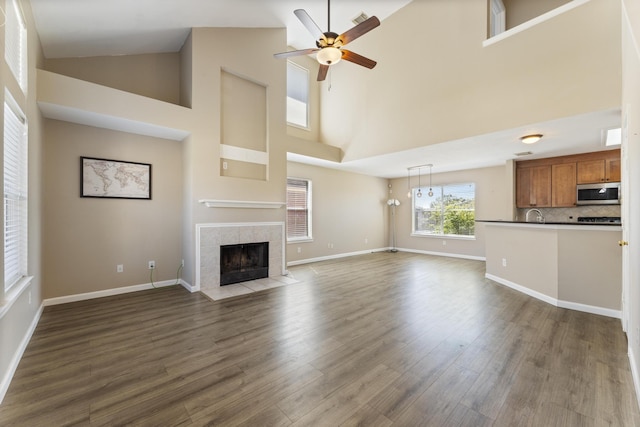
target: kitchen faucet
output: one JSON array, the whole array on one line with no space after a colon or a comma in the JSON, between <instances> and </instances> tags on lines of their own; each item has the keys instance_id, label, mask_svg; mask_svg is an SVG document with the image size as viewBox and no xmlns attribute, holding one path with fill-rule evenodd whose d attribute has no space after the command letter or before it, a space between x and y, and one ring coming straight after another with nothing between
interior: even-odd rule
<instances>
[{"instance_id":1,"label":"kitchen faucet","mask_svg":"<svg viewBox=\"0 0 640 427\"><path fill-rule=\"evenodd\" d=\"M537 217L536 219L538 223L544 223L545 221L545 219L543 215L539 209L533 208L535 209L529 209L526 213L525 218L525 222L529 222L529 215L531 212L535 212L537 213Z\"/></svg>"}]
</instances>

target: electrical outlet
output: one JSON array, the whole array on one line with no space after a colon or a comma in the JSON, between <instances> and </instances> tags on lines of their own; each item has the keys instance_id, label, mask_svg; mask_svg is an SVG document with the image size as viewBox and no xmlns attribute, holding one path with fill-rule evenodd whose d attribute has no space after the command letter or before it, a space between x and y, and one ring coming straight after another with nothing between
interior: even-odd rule
<instances>
[{"instance_id":1,"label":"electrical outlet","mask_svg":"<svg viewBox=\"0 0 640 427\"><path fill-rule=\"evenodd\" d=\"M155 269L155 260L154 262L153 260L148 262L148 269L152 270Z\"/></svg>"},{"instance_id":2,"label":"electrical outlet","mask_svg":"<svg viewBox=\"0 0 640 427\"><path fill-rule=\"evenodd\" d=\"M368 238L365 238L364 241L365 244L368 244Z\"/></svg>"},{"instance_id":3,"label":"electrical outlet","mask_svg":"<svg viewBox=\"0 0 640 427\"><path fill-rule=\"evenodd\" d=\"M223 163L223 170L227 170L228 168L228 164L225 160Z\"/></svg>"},{"instance_id":4,"label":"electrical outlet","mask_svg":"<svg viewBox=\"0 0 640 427\"><path fill-rule=\"evenodd\" d=\"M297 247L297 253L301 253L301 247Z\"/></svg>"},{"instance_id":5,"label":"electrical outlet","mask_svg":"<svg viewBox=\"0 0 640 427\"><path fill-rule=\"evenodd\" d=\"M447 243L444 239L442 242L443 247L444 246L448 245L447 244Z\"/></svg>"},{"instance_id":6,"label":"electrical outlet","mask_svg":"<svg viewBox=\"0 0 640 427\"><path fill-rule=\"evenodd\" d=\"M505 267L507 266L507 260L506 258L502 258L502 266Z\"/></svg>"},{"instance_id":7,"label":"electrical outlet","mask_svg":"<svg viewBox=\"0 0 640 427\"><path fill-rule=\"evenodd\" d=\"M184 264L184 259L182 259L181 262L181 267L184 267L185 263Z\"/></svg>"},{"instance_id":8,"label":"electrical outlet","mask_svg":"<svg viewBox=\"0 0 640 427\"><path fill-rule=\"evenodd\" d=\"M118 264L117 267L117 271L118 273L122 273L123 271L123 266L122 264Z\"/></svg>"}]
</instances>

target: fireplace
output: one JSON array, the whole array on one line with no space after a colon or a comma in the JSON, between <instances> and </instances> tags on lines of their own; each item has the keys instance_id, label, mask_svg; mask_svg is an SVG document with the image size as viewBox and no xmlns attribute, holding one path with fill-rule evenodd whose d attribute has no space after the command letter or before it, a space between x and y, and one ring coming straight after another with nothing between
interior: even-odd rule
<instances>
[{"instance_id":1,"label":"fireplace","mask_svg":"<svg viewBox=\"0 0 640 427\"><path fill-rule=\"evenodd\" d=\"M262 278L269 277L269 242L261 242L259 243L250 243L227 245L220 246L220 286Z\"/></svg>"},{"instance_id":2,"label":"fireplace","mask_svg":"<svg viewBox=\"0 0 640 427\"><path fill-rule=\"evenodd\" d=\"M269 243L268 254L268 277L276 277L284 275L286 271L284 255L286 238L284 222L250 222L245 223L210 223L196 224L196 290L203 290L220 288L221 246L267 242Z\"/></svg>"}]
</instances>

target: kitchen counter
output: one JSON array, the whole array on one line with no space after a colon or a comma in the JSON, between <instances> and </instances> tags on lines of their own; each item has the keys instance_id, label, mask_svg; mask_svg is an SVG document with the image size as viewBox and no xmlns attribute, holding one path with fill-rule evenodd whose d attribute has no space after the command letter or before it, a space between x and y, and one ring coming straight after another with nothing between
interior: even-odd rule
<instances>
[{"instance_id":1,"label":"kitchen counter","mask_svg":"<svg viewBox=\"0 0 640 427\"><path fill-rule=\"evenodd\" d=\"M593 223L595 222L549 222L545 221L544 223L534 222L498 220L476 220L476 222L486 223L509 224L532 226L579 226L594 227L598 226L611 227L621 227L621 223L609 222Z\"/></svg>"},{"instance_id":2,"label":"kitchen counter","mask_svg":"<svg viewBox=\"0 0 640 427\"><path fill-rule=\"evenodd\" d=\"M620 318L622 287L622 251L618 244L622 237L621 224L588 224L568 223L556 224L528 223L513 221L478 221L484 223L486 268L486 277L499 283L547 302L556 306L613 317Z\"/></svg>"}]
</instances>

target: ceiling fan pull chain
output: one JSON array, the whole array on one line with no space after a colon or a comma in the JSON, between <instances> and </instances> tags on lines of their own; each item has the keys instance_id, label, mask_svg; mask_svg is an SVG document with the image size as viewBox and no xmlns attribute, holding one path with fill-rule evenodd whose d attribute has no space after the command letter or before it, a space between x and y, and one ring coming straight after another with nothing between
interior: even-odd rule
<instances>
[{"instance_id":1,"label":"ceiling fan pull chain","mask_svg":"<svg viewBox=\"0 0 640 427\"><path fill-rule=\"evenodd\" d=\"M331 90L332 84L332 72L331 67L329 67L328 74L329 79L328 92L332 91Z\"/></svg>"}]
</instances>

